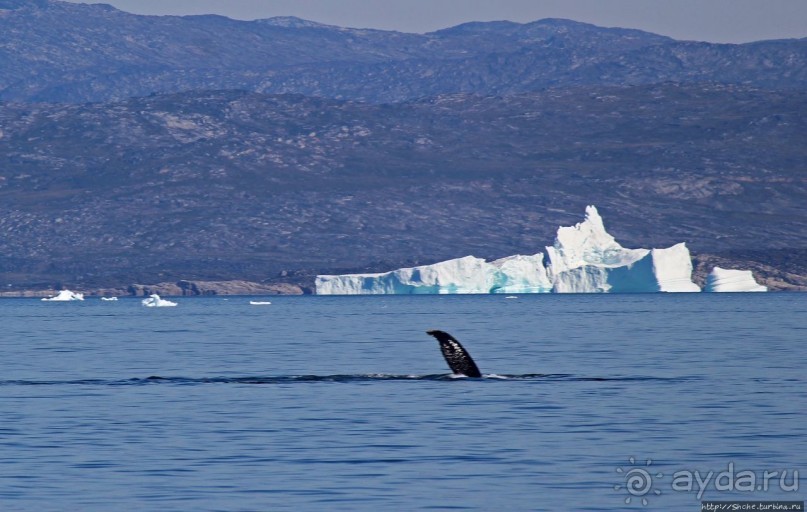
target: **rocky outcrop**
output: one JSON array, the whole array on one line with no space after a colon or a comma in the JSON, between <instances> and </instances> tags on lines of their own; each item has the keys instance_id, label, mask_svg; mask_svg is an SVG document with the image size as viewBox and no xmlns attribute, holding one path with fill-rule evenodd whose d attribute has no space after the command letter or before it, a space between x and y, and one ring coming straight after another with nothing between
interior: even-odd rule
<instances>
[{"instance_id":1,"label":"rocky outcrop","mask_svg":"<svg viewBox=\"0 0 807 512\"><path fill-rule=\"evenodd\" d=\"M292 284L265 284L240 280L230 281L191 281L183 280L175 283L161 283L153 285L145 285L133 284L127 288L128 295L135 296L148 296L154 294L162 296L200 296L223 295L302 295L304 290L300 287Z\"/></svg>"}]
</instances>

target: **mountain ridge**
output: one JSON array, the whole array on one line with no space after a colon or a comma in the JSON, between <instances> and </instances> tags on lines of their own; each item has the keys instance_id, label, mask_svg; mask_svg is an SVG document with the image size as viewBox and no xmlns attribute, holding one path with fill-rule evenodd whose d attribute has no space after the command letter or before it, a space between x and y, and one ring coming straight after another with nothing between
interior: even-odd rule
<instances>
[{"instance_id":1,"label":"mountain ridge","mask_svg":"<svg viewBox=\"0 0 807 512\"><path fill-rule=\"evenodd\" d=\"M294 93L379 103L395 102L456 92L488 95L533 92L549 87L591 85L640 85L662 81L691 82L718 82L781 88L803 88L807 83L807 40L764 41L737 45L682 41L634 29L606 28L570 20L548 19L527 23L499 22L468 23L425 34L337 27L285 17L244 22L219 16L139 16L107 6L44 0L8 10L0 18L0 61L5 72L0 77L0 101L73 102L100 102L198 89L241 89L270 94ZM5 1L7 7L21 4Z\"/></svg>"}]
</instances>

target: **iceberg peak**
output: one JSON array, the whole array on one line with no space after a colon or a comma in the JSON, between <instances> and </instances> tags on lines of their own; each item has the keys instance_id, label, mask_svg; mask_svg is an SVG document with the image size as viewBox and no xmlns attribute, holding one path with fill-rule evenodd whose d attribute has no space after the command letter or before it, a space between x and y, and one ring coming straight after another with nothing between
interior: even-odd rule
<instances>
[{"instance_id":1,"label":"iceberg peak","mask_svg":"<svg viewBox=\"0 0 807 512\"><path fill-rule=\"evenodd\" d=\"M585 220L572 227L559 227L553 247L546 247L549 260L548 271L553 283L553 291L560 293L605 293L697 292L701 289L691 281L692 265L689 251L683 242L666 249L628 249L621 246L605 229L603 220L595 206L587 206Z\"/></svg>"},{"instance_id":2,"label":"iceberg peak","mask_svg":"<svg viewBox=\"0 0 807 512\"><path fill-rule=\"evenodd\" d=\"M589 205L586 209L586 216L584 221L571 227L559 227L553 247L547 247L551 275L558 275L563 272L587 266L594 265L608 268L629 265L646 256L650 252L646 249L624 249L605 229L603 220L595 206Z\"/></svg>"}]
</instances>

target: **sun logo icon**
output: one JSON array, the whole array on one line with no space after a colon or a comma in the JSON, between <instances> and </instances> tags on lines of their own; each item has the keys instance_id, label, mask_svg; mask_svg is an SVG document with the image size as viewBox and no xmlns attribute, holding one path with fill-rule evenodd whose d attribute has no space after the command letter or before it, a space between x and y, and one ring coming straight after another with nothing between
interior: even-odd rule
<instances>
[{"instance_id":1,"label":"sun logo icon","mask_svg":"<svg viewBox=\"0 0 807 512\"><path fill-rule=\"evenodd\" d=\"M649 502L647 496L652 494L658 496L662 494L661 490L653 489L654 478L663 478L663 474L659 472L652 475L649 469L652 464L652 459L647 459L644 467L636 467L636 461L634 457L630 457L629 462L633 467L627 470L619 466L616 470L617 473L625 475L624 490L625 488L629 495L625 500L625 504L630 504L634 498L641 498L641 502L643 506L647 506ZM623 485L619 484L614 486L615 491L623 490Z\"/></svg>"}]
</instances>

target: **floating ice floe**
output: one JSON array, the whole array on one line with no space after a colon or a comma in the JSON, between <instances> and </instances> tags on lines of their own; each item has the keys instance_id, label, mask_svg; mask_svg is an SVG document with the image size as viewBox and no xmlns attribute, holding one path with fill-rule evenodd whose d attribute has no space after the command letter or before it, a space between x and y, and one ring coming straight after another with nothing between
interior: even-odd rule
<instances>
[{"instance_id":1,"label":"floating ice floe","mask_svg":"<svg viewBox=\"0 0 807 512\"><path fill-rule=\"evenodd\" d=\"M147 307L170 307L177 306L177 303L170 301L162 299L157 294L153 294L147 298L142 300L142 304Z\"/></svg>"},{"instance_id":2,"label":"floating ice floe","mask_svg":"<svg viewBox=\"0 0 807 512\"><path fill-rule=\"evenodd\" d=\"M267 301L249 301L250 305L271 305L271 302Z\"/></svg>"},{"instance_id":3,"label":"floating ice floe","mask_svg":"<svg viewBox=\"0 0 807 512\"><path fill-rule=\"evenodd\" d=\"M750 270L740 270L724 269L720 267L715 267L707 277L704 291L713 292L767 292L767 287L757 283Z\"/></svg>"},{"instance_id":4,"label":"floating ice floe","mask_svg":"<svg viewBox=\"0 0 807 512\"><path fill-rule=\"evenodd\" d=\"M118 297L101 297L101 300L104 301L118 301Z\"/></svg>"},{"instance_id":5,"label":"floating ice floe","mask_svg":"<svg viewBox=\"0 0 807 512\"><path fill-rule=\"evenodd\" d=\"M47 298L42 298L41 301L83 301L84 299L83 294L70 291L71 290L62 290L55 296Z\"/></svg>"}]
</instances>

